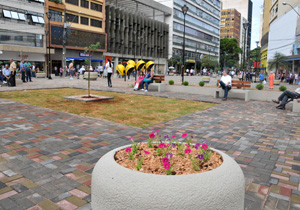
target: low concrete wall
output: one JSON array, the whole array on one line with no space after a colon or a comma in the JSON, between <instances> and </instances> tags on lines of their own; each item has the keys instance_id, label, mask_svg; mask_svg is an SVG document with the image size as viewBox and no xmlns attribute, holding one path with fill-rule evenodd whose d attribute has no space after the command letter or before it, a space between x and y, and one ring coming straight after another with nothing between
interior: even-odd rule
<instances>
[{"instance_id":1,"label":"low concrete wall","mask_svg":"<svg viewBox=\"0 0 300 210\"><path fill-rule=\"evenodd\" d=\"M298 103L296 99L294 100L293 100L292 104L293 102L292 106L293 105L292 111L295 112L299 112L300 114L300 103Z\"/></svg>"}]
</instances>

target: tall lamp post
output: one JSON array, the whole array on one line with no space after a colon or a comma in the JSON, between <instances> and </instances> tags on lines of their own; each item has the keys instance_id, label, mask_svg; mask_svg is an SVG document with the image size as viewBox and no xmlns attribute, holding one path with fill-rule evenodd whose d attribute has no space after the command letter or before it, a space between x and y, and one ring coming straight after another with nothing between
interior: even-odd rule
<instances>
[{"instance_id":1,"label":"tall lamp post","mask_svg":"<svg viewBox=\"0 0 300 210\"><path fill-rule=\"evenodd\" d=\"M256 71L257 73L258 65L258 49L259 41L256 41L257 48L256 49Z\"/></svg>"},{"instance_id":2,"label":"tall lamp post","mask_svg":"<svg viewBox=\"0 0 300 210\"><path fill-rule=\"evenodd\" d=\"M186 15L189 9L185 4L182 8L182 12L184 16L184 26L183 41L183 51L182 60L183 64L182 62L183 67L185 66L185 21ZM186 68L183 68L182 69L182 73L181 71L182 77L182 84L184 81L184 69Z\"/></svg>"},{"instance_id":3,"label":"tall lamp post","mask_svg":"<svg viewBox=\"0 0 300 210\"><path fill-rule=\"evenodd\" d=\"M49 47L48 55L49 57L48 62L47 75L48 79L52 79L51 76L50 69L51 71L51 61L50 46L51 34L50 21L52 16L53 15L49 12L46 13L48 20L48 37L49 35L48 40L48 49Z\"/></svg>"},{"instance_id":4,"label":"tall lamp post","mask_svg":"<svg viewBox=\"0 0 300 210\"><path fill-rule=\"evenodd\" d=\"M246 50L245 52L246 48L246 39L247 33L248 23L243 23L243 27L245 31L244 40L244 46L243 61L243 70L245 70L245 58Z\"/></svg>"},{"instance_id":5,"label":"tall lamp post","mask_svg":"<svg viewBox=\"0 0 300 210\"><path fill-rule=\"evenodd\" d=\"M300 17L300 14L295 10L293 6L286 2L281 3L284 5L288 5L296 12L299 17Z\"/></svg>"}]
</instances>

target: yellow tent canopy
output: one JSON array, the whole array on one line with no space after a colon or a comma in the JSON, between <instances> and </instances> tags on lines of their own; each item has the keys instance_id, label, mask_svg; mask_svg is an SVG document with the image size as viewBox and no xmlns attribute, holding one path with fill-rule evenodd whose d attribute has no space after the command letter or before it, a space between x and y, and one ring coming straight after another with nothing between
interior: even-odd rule
<instances>
[{"instance_id":1,"label":"yellow tent canopy","mask_svg":"<svg viewBox=\"0 0 300 210\"><path fill-rule=\"evenodd\" d=\"M127 65L125 71L127 76L128 74L129 73L134 70L135 66L133 65Z\"/></svg>"},{"instance_id":2,"label":"yellow tent canopy","mask_svg":"<svg viewBox=\"0 0 300 210\"><path fill-rule=\"evenodd\" d=\"M150 69L155 65L153 61L150 61L146 63L146 69Z\"/></svg>"},{"instance_id":3,"label":"yellow tent canopy","mask_svg":"<svg viewBox=\"0 0 300 210\"><path fill-rule=\"evenodd\" d=\"M140 71L140 70L144 70L145 64L145 62L143 60L139 60L136 65L137 70Z\"/></svg>"},{"instance_id":4,"label":"yellow tent canopy","mask_svg":"<svg viewBox=\"0 0 300 210\"><path fill-rule=\"evenodd\" d=\"M134 61L133 60L129 60L127 63L127 65L131 65L135 66L136 65Z\"/></svg>"},{"instance_id":5,"label":"yellow tent canopy","mask_svg":"<svg viewBox=\"0 0 300 210\"><path fill-rule=\"evenodd\" d=\"M119 66L118 64L116 68L120 75L123 76L124 75L125 67L123 65L119 64Z\"/></svg>"}]
</instances>

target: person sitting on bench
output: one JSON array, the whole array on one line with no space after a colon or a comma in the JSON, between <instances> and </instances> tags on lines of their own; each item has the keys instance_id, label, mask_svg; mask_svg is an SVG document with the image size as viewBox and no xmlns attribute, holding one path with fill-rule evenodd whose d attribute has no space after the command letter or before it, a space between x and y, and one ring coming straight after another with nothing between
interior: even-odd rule
<instances>
[{"instance_id":1,"label":"person sitting on bench","mask_svg":"<svg viewBox=\"0 0 300 210\"><path fill-rule=\"evenodd\" d=\"M231 88L232 84L232 80L231 76L228 75L228 70L225 69L223 72L223 76L221 78L220 82L218 84L219 89L221 86L224 91L224 98L221 100L227 100L228 93Z\"/></svg>"},{"instance_id":2,"label":"person sitting on bench","mask_svg":"<svg viewBox=\"0 0 300 210\"><path fill-rule=\"evenodd\" d=\"M143 92L144 88L144 83L146 87L145 93L146 92L148 91L148 87L150 83L153 83L154 76L150 68L148 68L147 71L147 73L143 81L142 80L140 85L142 89L141 89Z\"/></svg>"},{"instance_id":3,"label":"person sitting on bench","mask_svg":"<svg viewBox=\"0 0 300 210\"><path fill-rule=\"evenodd\" d=\"M297 99L297 102L300 103L300 88L298 88L294 91L296 92L292 92L288 90L284 91L279 97L279 98L275 100L271 100L275 103L278 104L280 103L281 104L276 107L278 109L286 110L285 109L285 105L291 101L295 99ZM281 100L281 103L280 102Z\"/></svg>"},{"instance_id":4,"label":"person sitting on bench","mask_svg":"<svg viewBox=\"0 0 300 210\"><path fill-rule=\"evenodd\" d=\"M2 82L5 83L9 82L9 81L11 74L11 70L10 72L8 64L6 64L4 69L2 71L3 77L4 75L4 80L5 80L7 81L5 82L6 81ZM10 87L10 84L9 85Z\"/></svg>"}]
</instances>

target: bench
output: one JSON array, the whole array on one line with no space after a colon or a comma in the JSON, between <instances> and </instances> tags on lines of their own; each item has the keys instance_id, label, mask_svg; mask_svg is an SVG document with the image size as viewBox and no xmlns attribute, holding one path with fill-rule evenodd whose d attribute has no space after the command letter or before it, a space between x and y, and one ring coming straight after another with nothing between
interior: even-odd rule
<instances>
[{"instance_id":1,"label":"bench","mask_svg":"<svg viewBox=\"0 0 300 210\"><path fill-rule=\"evenodd\" d=\"M164 84L160 83L155 83L155 81L159 81L160 82L165 81L165 75L154 75L154 83L151 83L151 86L149 83L149 90L154 91L163 92L164 90Z\"/></svg>"},{"instance_id":2,"label":"bench","mask_svg":"<svg viewBox=\"0 0 300 210\"><path fill-rule=\"evenodd\" d=\"M232 80L232 88L229 92L229 94L231 97L235 97L243 94L245 101L249 101L249 90L244 90L244 88L249 88L251 87L251 83L250 81L246 81ZM221 91L224 92L223 89L217 89L215 92L214 97L218 99ZM239 88L243 88L243 90L237 89L233 89L233 87ZM218 80L218 84L220 81L221 80Z\"/></svg>"}]
</instances>

